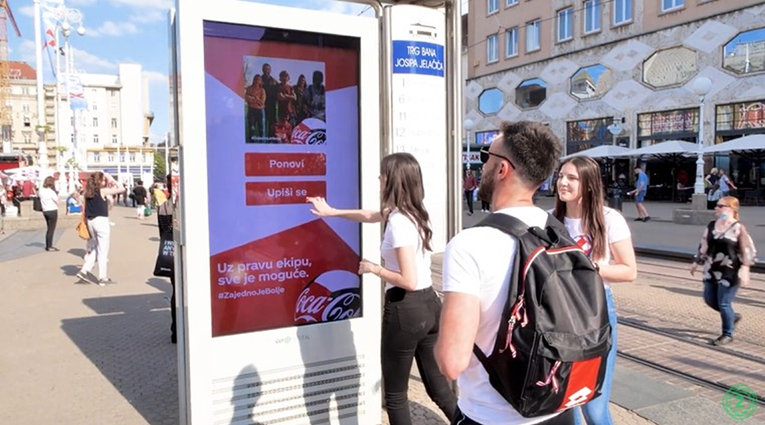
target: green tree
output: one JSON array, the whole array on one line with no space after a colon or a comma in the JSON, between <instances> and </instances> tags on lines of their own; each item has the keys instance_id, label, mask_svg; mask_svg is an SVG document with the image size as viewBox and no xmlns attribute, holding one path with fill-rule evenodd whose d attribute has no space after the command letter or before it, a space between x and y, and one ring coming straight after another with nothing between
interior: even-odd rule
<instances>
[{"instance_id":1,"label":"green tree","mask_svg":"<svg viewBox=\"0 0 765 425\"><path fill-rule=\"evenodd\" d=\"M164 181L167 175L167 170L164 156L160 152L154 151L154 177L155 181Z\"/></svg>"}]
</instances>

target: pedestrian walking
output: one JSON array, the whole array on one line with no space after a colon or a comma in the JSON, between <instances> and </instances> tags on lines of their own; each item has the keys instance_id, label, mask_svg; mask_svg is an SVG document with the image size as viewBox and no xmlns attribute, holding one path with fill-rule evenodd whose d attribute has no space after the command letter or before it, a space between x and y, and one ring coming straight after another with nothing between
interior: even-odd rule
<instances>
[{"instance_id":1,"label":"pedestrian walking","mask_svg":"<svg viewBox=\"0 0 765 425\"><path fill-rule=\"evenodd\" d=\"M143 180L137 180L136 185L133 189L133 198L137 209L136 210L137 218L142 220L145 216L145 205L147 201L148 193L145 187L143 187Z\"/></svg>"},{"instance_id":2,"label":"pedestrian walking","mask_svg":"<svg viewBox=\"0 0 765 425\"><path fill-rule=\"evenodd\" d=\"M635 197L635 204L638 215L639 216L633 220L646 222L651 219L644 204L645 198L648 188L649 182L648 177L641 167L636 166L634 170L636 178L636 188L627 194Z\"/></svg>"},{"instance_id":3,"label":"pedestrian walking","mask_svg":"<svg viewBox=\"0 0 765 425\"><path fill-rule=\"evenodd\" d=\"M321 217L339 217L362 223L385 223L381 252L385 267L362 259L358 273L373 273L385 282L385 300L382 335L382 370L385 404L391 425L412 425L408 400L408 387L413 358L415 359L427 393L449 419L453 418L456 407L456 398L448 382L438 369L433 350L439 333L440 301L432 287L430 264L432 232L428 213L423 204L424 192L421 169L416 159L409 153L396 153L383 158L380 171L381 207L379 211L367 210L338 210L329 206L323 198L307 198L313 205L312 212Z\"/></svg>"},{"instance_id":4,"label":"pedestrian walking","mask_svg":"<svg viewBox=\"0 0 765 425\"><path fill-rule=\"evenodd\" d=\"M91 281L88 275L98 261L98 279L96 283L100 286L113 282L108 276L107 270L111 226L109 220L109 208L107 197L120 192L124 190L121 183L117 182L109 175L99 171L91 174L87 181L84 196L84 213L86 217L90 238L87 242L85 260L81 270L77 273L77 277L84 281Z\"/></svg>"},{"instance_id":5,"label":"pedestrian walking","mask_svg":"<svg viewBox=\"0 0 765 425\"><path fill-rule=\"evenodd\" d=\"M43 185L38 194L41 204L42 212L46 222L47 229L46 233L45 246L45 251L58 251L60 250L53 245L53 239L56 228L58 215L58 194L55 190L55 179L49 175L43 180Z\"/></svg>"},{"instance_id":6,"label":"pedestrian walking","mask_svg":"<svg viewBox=\"0 0 765 425\"><path fill-rule=\"evenodd\" d=\"M450 379L456 379L460 389L457 413L452 421L453 425L573 424L573 411L527 418L523 416L492 386L487 372L474 354L474 346L486 356L494 350L502 316L508 304L507 295L514 272L521 268L514 264L518 242L510 235L492 227L473 227L462 231L449 242L444 255L443 278L444 301L440 332L435 351L440 370ZM500 133L495 142L481 152L481 160L484 164L480 188L483 197L490 200L495 214L507 214L531 226L545 227L550 214L534 205L532 198L539 187L555 171L561 151L560 143L550 129L539 123L520 122L500 124Z\"/></svg>"},{"instance_id":7,"label":"pedestrian walking","mask_svg":"<svg viewBox=\"0 0 765 425\"><path fill-rule=\"evenodd\" d=\"M601 395L583 406L575 408L575 423L579 425L581 421L579 411L581 410L588 425L613 425L613 420L610 414L609 404L617 351L617 318L614 297L610 284L614 282L630 282L636 279L637 273L636 259L629 228L624 218L618 211L604 206L604 193L599 164L591 158L576 156L566 160L562 165L558 174L557 187L558 198L552 214L565 225L569 233L595 264L605 286L609 322L611 326L611 347L608 355L604 383L601 389Z\"/></svg>"},{"instance_id":8,"label":"pedestrian walking","mask_svg":"<svg viewBox=\"0 0 765 425\"><path fill-rule=\"evenodd\" d=\"M703 232L695 260L690 269L691 276L695 274L699 265L703 265L704 300L707 305L720 313L722 324L722 334L711 343L720 347L732 342L736 325L743 317L734 311L732 304L739 287L749 285L750 269L756 255L756 248L746 228L739 220L739 199L727 195L718 200L715 209L716 219L710 222Z\"/></svg>"},{"instance_id":9,"label":"pedestrian walking","mask_svg":"<svg viewBox=\"0 0 765 425\"><path fill-rule=\"evenodd\" d=\"M468 208L468 215L472 215L474 213L473 206L474 191L477 186L477 180L473 174L472 170L468 169L463 180L463 188Z\"/></svg>"}]
</instances>

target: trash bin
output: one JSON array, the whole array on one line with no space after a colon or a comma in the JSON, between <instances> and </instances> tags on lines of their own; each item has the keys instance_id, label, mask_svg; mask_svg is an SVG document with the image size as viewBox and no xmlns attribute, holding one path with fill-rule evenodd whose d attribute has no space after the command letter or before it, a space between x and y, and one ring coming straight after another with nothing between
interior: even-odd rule
<instances>
[{"instance_id":1,"label":"trash bin","mask_svg":"<svg viewBox=\"0 0 765 425\"><path fill-rule=\"evenodd\" d=\"M608 206L613 209L620 211L622 211L622 206L623 202L622 197L622 189L617 185L613 185L608 189L607 194Z\"/></svg>"}]
</instances>

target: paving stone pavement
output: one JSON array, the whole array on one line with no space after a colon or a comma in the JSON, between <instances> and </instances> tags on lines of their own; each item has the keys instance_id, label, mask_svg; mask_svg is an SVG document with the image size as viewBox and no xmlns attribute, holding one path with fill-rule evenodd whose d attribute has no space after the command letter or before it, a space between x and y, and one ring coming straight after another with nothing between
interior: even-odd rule
<instances>
[{"instance_id":1,"label":"paving stone pavement","mask_svg":"<svg viewBox=\"0 0 765 425\"><path fill-rule=\"evenodd\" d=\"M58 423L63 424L170 424L178 422L176 367L176 347L169 342L169 282L151 275L158 241L155 216L141 222L133 217L133 209L116 206L112 213L113 219L110 276L118 283L105 287L78 283L74 275L83 261L84 244L71 229L63 229L57 244L62 251L48 254L34 245L39 235L31 233L16 236L25 238L23 252L9 233L0 238L0 273L6 278L0 286L0 332L6 349L0 352L0 382L13 384L0 386L0 424ZM446 424L446 419L428 397L414 370L411 382L410 398L414 424ZM612 402L611 409L617 424L649 424L654 423ZM628 308L628 300L658 296L654 293L641 295L637 285L625 286L630 293L617 294L619 305ZM743 322L743 329L754 338L759 334L756 320ZM681 315L686 314L668 302L665 309L657 309L656 314ZM656 373L644 373L669 382L673 381ZM682 382L673 382L679 387L689 385ZM651 223L630 224L645 226Z\"/></svg>"},{"instance_id":2,"label":"paving stone pavement","mask_svg":"<svg viewBox=\"0 0 765 425\"><path fill-rule=\"evenodd\" d=\"M117 207L111 213L115 225L111 230L110 275L117 283L104 287L79 283L75 275L82 263L85 243L70 229L65 229L58 242L59 252L46 252L39 248L35 254L0 263L0 271L4 277L0 290L0 330L4 348L0 353L0 402L0 424L58 423L63 424L175 424L178 417L176 360L177 352L169 337L169 281L151 276L158 240L154 216L144 222L133 218L132 209ZM18 248L9 237L0 242L0 254L6 254Z\"/></svg>"}]
</instances>

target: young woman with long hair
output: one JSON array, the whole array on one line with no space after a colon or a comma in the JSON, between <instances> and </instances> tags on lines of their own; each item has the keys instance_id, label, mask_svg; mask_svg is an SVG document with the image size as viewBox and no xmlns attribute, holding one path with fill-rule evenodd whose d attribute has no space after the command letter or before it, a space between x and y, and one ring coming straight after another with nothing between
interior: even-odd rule
<instances>
[{"instance_id":1,"label":"young woman with long hair","mask_svg":"<svg viewBox=\"0 0 765 425\"><path fill-rule=\"evenodd\" d=\"M429 216L423 204L424 192L421 169L416 159L409 153L396 153L383 158L380 171L381 210L340 210L330 207L323 198L307 198L313 205L312 213L322 217L339 217L362 223L386 223L381 249L385 267L366 260L360 262L359 273L373 273L385 282L386 291L382 335L382 374L384 381L386 411L392 425L411 425L408 401L408 383L413 359L415 359L428 395L451 421L456 408L456 398L447 380L439 370L434 357L433 349L438 335L441 303L432 287L430 264L432 230L429 226Z\"/></svg>"},{"instance_id":2,"label":"young woman with long hair","mask_svg":"<svg viewBox=\"0 0 765 425\"><path fill-rule=\"evenodd\" d=\"M690 269L691 276L695 274L698 265L704 265L704 300L707 305L720 313L722 324L722 334L711 343L720 347L731 342L736 324L741 320L742 316L734 312L732 303L740 286L747 286L749 282L750 267L754 261L756 250L746 228L739 220L739 200L731 196L724 196L718 200L715 206L716 219L711 221L704 230L696 258Z\"/></svg>"},{"instance_id":3,"label":"young woman with long hair","mask_svg":"<svg viewBox=\"0 0 765 425\"><path fill-rule=\"evenodd\" d=\"M617 320L614 299L610 282L631 282L637 277L636 260L630 230L624 218L618 211L604 206L604 193L599 164L590 158L575 156L563 162L558 173L557 188L558 197L552 214L565 225L569 233L595 264L605 285L609 319L612 335L612 346L608 356L606 373L601 395L580 408L588 425L609 425L613 423L609 410L609 403L616 356L617 338ZM580 424L580 416L577 411L575 423Z\"/></svg>"},{"instance_id":4,"label":"young woman with long hair","mask_svg":"<svg viewBox=\"0 0 765 425\"><path fill-rule=\"evenodd\" d=\"M101 286L112 282L107 273L108 255L109 250L111 225L108 217L109 209L108 196L123 192L124 188L121 183L116 181L109 175L102 172L93 172L87 181L84 193L84 210L91 238L87 241L85 260L81 270L77 273L77 277L85 281L92 281L87 277L97 261L99 268L97 284Z\"/></svg>"},{"instance_id":5,"label":"young woman with long hair","mask_svg":"<svg viewBox=\"0 0 765 425\"><path fill-rule=\"evenodd\" d=\"M45 247L45 251L59 251L59 249L53 246L53 239L56 227L58 215L58 194L55 190L55 179L51 176L49 176L44 179L42 187L38 194L41 202L43 215L45 219L47 227Z\"/></svg>"}]
</instances>

